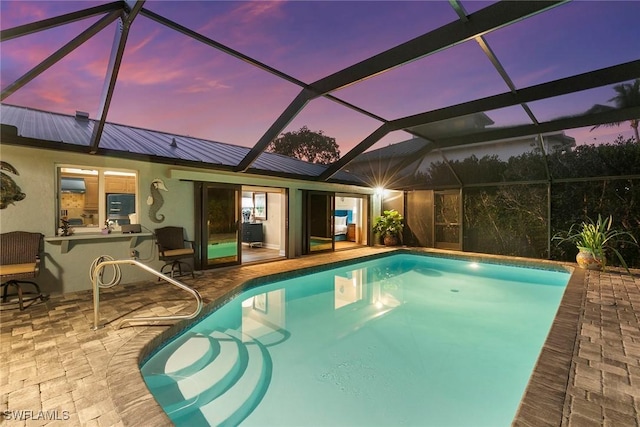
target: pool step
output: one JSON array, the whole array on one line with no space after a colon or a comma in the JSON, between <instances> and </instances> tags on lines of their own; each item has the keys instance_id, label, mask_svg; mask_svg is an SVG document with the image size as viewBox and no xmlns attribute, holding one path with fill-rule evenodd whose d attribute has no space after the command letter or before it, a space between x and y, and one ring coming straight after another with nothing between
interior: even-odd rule
<instances>
[{"instance_id":1,"label":"pool step","mask_svg":"<svg viewBox=\"0 0 640 427\"><path fill-rule=\"evenodd\" d=\"M237 425L248 416L263 398L269 386L271 375L272 364L270 356L265 346L248 336L239 334L235 331L226 331L230 334L233 334L244 343L248 354L248 364L244 373L229 390L208 404L201 406L200 410L204 417L210 425L225 426L233 426Z\"/></svg>"},{"instance_id":2,"label":"pool step","mask_svg":"<svg viewBox=\"0 0 640 427\"><path fill-rule=\"evenodd\" d=\"M168 357L164 366L157 370L150 376L145 375L145 380L149 386L158 402L169 416L176 412L191 408L188 410L196 410L202 401L210 401L222 393L232 385L245 369L246 352L237 339L218 331L214 331L210 336L202 335L212 344L212 348L218 348L217 357L209 360L207 364L203 365L198 361L197 366L187 365L190 358L189 352L195 350L196 346L193 338L182 343L173 354ZM171 368L183 374L179 375L167 371ZM187 355L181 364L179 355Z\"/></svg>"},{"instance_id":3,"label":"pool step","mask_svg":"<svg viewBox=\"0 0 640 427\"><path fill-rule=\"evenodd\" d=\"M248 416L265 394L271 378L271 360L266 347L249 337L234 330L215 331L208 335L192 333L170 344L173 352L161 360L155 360L151 366L148 362L143 368L143 375L155 398L176 425L200 426L198 425L235 425Z\"/></svg>"},{"instance_id":4,"label":"pool step","mask_svg":"<svg viewBox=\"0 0 640 427\"><path fill-rule=\"evenodd\" d=\"M206 335L197 333L189 332L166 345L165 351L161 352L142 366L141 371L149 387L157 387L175 383L179 378L190 375L200 370L207 365L217 357L220 351L220 347L217 341Z\"/></svg>"}]
</instances>

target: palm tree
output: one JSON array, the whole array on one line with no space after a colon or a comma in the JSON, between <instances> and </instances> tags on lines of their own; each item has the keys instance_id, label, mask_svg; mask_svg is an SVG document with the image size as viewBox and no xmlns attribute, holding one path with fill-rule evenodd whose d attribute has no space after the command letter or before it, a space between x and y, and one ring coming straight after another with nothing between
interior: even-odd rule
<instances>
[{"instance_id":1,"label":"palm tree","mask_svg":"<svg viewBox=\"0 0 640 427\"><path fill-rule=\"evenodd\" d=\"M597 104L592 107L587 113L594 113L608 111L615 109L620 109L640 106L640 77L632 83L624 83L616 85L613 88L617 94L607 102L612 102L616 105L613 107ZM640 143L640 138L638 128L640 122L640 118L630 119L630 125L634 130L636 142ZM602 126L619 126L622 122L614 122L612 123L607 123L594 126L592 130Z\"/></svg>"}]
</instances>

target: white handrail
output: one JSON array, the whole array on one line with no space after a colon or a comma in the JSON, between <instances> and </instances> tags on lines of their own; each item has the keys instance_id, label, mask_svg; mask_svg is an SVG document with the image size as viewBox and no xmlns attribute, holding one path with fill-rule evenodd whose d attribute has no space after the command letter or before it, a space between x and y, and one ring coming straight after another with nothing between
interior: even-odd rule
<instances>
[{"instance_id":1,"label":"white handrail","mask_svg":"<svg viewBox=\"0 0 640 427\"><path fill-rule=\"evenodd\" d=\"M122 319L116 328L121 327L124 322L169 320L190 319L194 318L201 312L203 305L203 301L201 296L197 290L193 289L178 281L134 259L126 259L124 260L109 260L98 263L95 268L92 275L93 296L94 308L94 323L93 330L99 329L99 296L98 275L103 268L108 265L127 264L136 266L192 294L196 298L197 306L193 313L185 315L158 316L148 317L134 317Z\"/></svg>"}]
</instances>

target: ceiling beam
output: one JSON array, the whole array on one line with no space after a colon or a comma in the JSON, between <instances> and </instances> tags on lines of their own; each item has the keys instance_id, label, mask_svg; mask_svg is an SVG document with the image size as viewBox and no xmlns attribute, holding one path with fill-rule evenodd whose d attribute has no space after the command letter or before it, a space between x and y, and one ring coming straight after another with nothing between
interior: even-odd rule
<instances>
[{"instance_id":1,"label":"ceiling beam","mask_svg":"<svg viewBox=\"0 0 640 427\"><path fill-rule=\"evenodd\" d=\"M268 72L303 88L307 88L307 84L278 70L248 56L186 27L144 8L140 11L142 15L156 22L191 38L223 52L253 66Z\"/></svg>"},{"instance_id":2,"label":"ceiling beam","mask_svg":"<svg viewBox=\"0 0 640 427\"><path fill-rule=\"evenodd\" d=\"M312 88L321 94L328 93L418 59L472 39L551 8L566 3L567 0L553 1L544 1L501 1L480 10L470 15L467 21L457 20L425 34L415 38L321 79L311 84Z\"/></svg>"},{"instance_id":3,"label":"ceiling beam","mask_svg":"<svg viewBox=\"0 0 640 427\"><path fill-rule=\"evenodd\" d=\"M325 95L336 89L426 55L449 47L566 2L566 0L515 3L511 2L503 2L488 7L472 15L468 22L459 21L452 23L354 65L318 81L308 86L295 79L189 29L145 9L141 12L146 16L235 57L273 73L305 88L306 98L303 103L297 98L269 129L236 168L237 171L246 171L268 144L280 134L287 125L311 99ZM364 147L361 152L355 147L321 175L327 179L338 171L334 168L345 164L369 147ZM336 98L329 98L351 108L352 106ZM297 103L301 109L294 112L291 107ZM367 139L370 145L376 142ZM365 113L364 109L359 109L360 113ZM354 71L357 78L353 81ZM478 25L473 19L480 21ZM375 116L367 112L370 117Z\"/></svg>"},{"instance_id":4,"label":"ceiling beam","mask_svg":"<svg viewBox=\"0 0 640 427\"><path fill-rule=\"evenodd\" d=\"M109 12L116 10L122 10L123 3L119 1L85 9L27 24L18 26L0 31L0 41L6 41L53 28Z\"/></svg>"},{"instance_id":5,"label":"ceiling beam","mask_svg":"<svg viewBox=\"0 0 640 427\"><path fill-rule=\"evenodd\" d=\"M389 133L389 128L387 124L383 124L346 154L338 160L330 165L318 178L321 181L326 181L334 175L356 157L382 138Z\"/></svg>"},{"instance_id":6,"label":"ceiling beam","mask_svg":"<svg viewBox=\"0 0 640 427\"><path fill-rule=\"evenodd\" d=\"M128 13L123 10L115 33L104 84L99 107L98 108L98 119L94 126L90 142L90 154L96 154L101 139L117 79L128 37L130 26L140 11L145 0L138 0Z\"/></svg>"},{"instance_id":7,"label":"ceiling beam","mask_svg":"<svg viewBox=\"0 0 640 427\"><path fill-rule=\"evenodd\" d=\"M508 92L464 103L390 121L389 124L394 131L466 115L483 112L567 94L590 89L634 79L640 76L640 59L622 64L593 71L517 90L516 93Z\"/></svg>"},{"instance_id":8,"label":"ceiling beam","mask_svg":"<svg viewBox=\"0 0 640 427\"><path fill-rule=\"evenodd\" d=\"M615 109L605 112L560 118L552 121L543 122L537 125L531 124L484 131L471 134L439 139L435 141L440 148L457 146L520 137L584 127L590 127L603 124L624 122L635 118L640 117L640 106L621 109Z\"/></svg>"},{"instance_id":9,"label":"ceiling beam","mask_svg":"<svg viewBox=\"0 0 640 427\"><path fill-rule=\"evenodd\" d=\"M106 16L102 18L65 45L44 60L5 88L1 93L0 97L0 101L4 101L7 97L31 81L36 77L59 61L114 21L118 18L121 13L121 9L113 11Z\"/></svg>"},{"instance_id":10,"label":"ceiling beam","mask_svg":"<svg viewBox=\"0 0 640 427\"><path fill-rule=\"evenodd\" d=\"M303 89L281 114L260 139L245 156L233 170L237 172L245 172L265 149L296 116L309 101L313 97L313 93L306 89Z\"/></svg>"},{"instance_id":11,"label":"ceiling beam","mask_svg":"<svg viewBox=\"0 0 640 427\"><path fill-rule=\"evenodd\" d=\"M506 83L512 93L516 93L517 91L516 87L511 78L483 36L478 36L476 40L482 50L488 58L505 83ZM521 106L532 122L536 124L539 122L527 104L523 103L522 102Z\"/></svg>"},{"instance_id":12,"label":"ceiling beam","mask_svg":"<svg viewBox=\"0 0 640 427\"><path fill-rule=\"evenodd\" d=\"M640 60L638 60L606 68L521 89L515 93L509 92L411 116L394 120L388 122L388 132L403 130L411 131L409 128L421 125L466 115L516 105L522 105L528 102L567 94L633 79L640 75ZM376 142L369 136L343 157L352 159L363 152ZM445 139L424 138L438 143L427 147L415 155L424 154L434 148L442 148L441 141L452 140L457 145L468 136L467 135ZM537 124L527 125L529 130L524 134L529 135L547 131L536 128ZM477 138L482 137L486 138L492 131L485 131L475 134ZM497 129L498 135L513 128ZM337 172L332 169L326 171L322 176ZM603 122L575 126L573 127L592 126ZM340 163L343 168L349 162L345 160ZM356 147L360 151L354 155L351 153ZM502 139L510 136L501 136L492 139ZM371 144L365 147L362 145L366 141ZM576 123L582 122L580 118ZM482 139L486 141L490 139Z\"/></svg>"}]
</instances>

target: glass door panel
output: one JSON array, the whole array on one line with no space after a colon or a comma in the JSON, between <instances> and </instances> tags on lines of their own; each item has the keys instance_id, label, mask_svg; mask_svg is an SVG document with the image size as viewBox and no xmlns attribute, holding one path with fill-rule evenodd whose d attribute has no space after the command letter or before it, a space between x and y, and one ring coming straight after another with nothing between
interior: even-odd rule
<instances>
[{"instance_id":1,"label":"glass door panel","mask_svg":"<svg viewBox=\"0 0 640 427\"><path fill-rule=\"evenodd\" d=\"M235 188L223 187L218 187L211 185L207 185L204 193L205 197L206 227L206 239L202 239L206 244L206 253L203 249L206 260L206 266L212 266L234 264L240 263L240 244L238 236L239 204L239 190Z\"/></svg>"},{"instance_id":2,"label":"glass door panel","mask_svg":"<svg viewBox=\"0 0 640 427\"><path fill-rule=\"evenodd\" d=\"M453 192L434 192L434 207L435 211L434 218L434 225L435 247L439 248L459 250L461 249L460 208L460 195L458 191Z\"/></svg>"},{"instance_id":3,"label":"glass door panel","mask_svg":"<svg viewBox=\"0 0 640 427\"><path fill-rule=\"evenodd\" d=\"M307 220L308 240L308 252L328 251L334 249L334 238L333 231L334 227L333 220L333 208L334 198L332 193L309 193L308 198Z\"/></svg>"}]
</instances>

